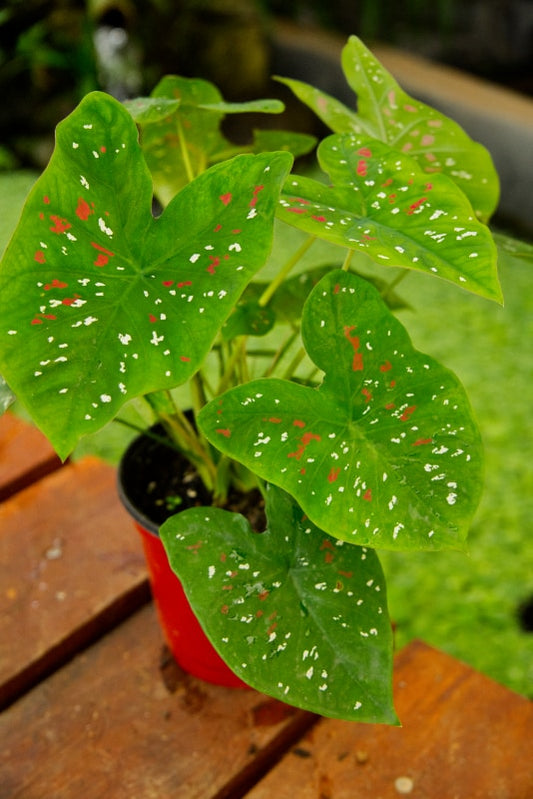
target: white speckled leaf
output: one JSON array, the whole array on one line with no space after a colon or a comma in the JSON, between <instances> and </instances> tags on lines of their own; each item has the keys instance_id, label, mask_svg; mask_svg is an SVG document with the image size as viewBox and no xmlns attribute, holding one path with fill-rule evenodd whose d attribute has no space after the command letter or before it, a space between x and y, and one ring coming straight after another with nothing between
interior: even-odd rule
<instances>
[{"instance_id":1,"label":"white speckled leaf","mask_svg":"<svg viewBox=\"0 0 533 799\"><path fill-rule=\"evenodd\" d=\"M107 95L93 92L58 126L56 147L50 163L29 196L16 230L0 266L0 371L61 455L67 455L81 435L97 430L110 420L126 401L137 395L180 385L195 372L247 283L267 258L271 245L274 213L281 185L292 163L290 154L244 155L208 170L181 191L157 220L151 215L152 182L138 143L136 125L122 105Z\"/></svg>"},{"instance_id":2,"label":"white speckled leaf","mask_svg":"<svg viewBox=\"0 0 533 799\"><path fill-rule=\"evenodd\" d=\"M430 106L409 96L357 36L351 36L342 52L342 66L347 81L357 96L357 111L352 110L334 98L301 81L282 79L300 99L310 107L336 133L352 132L364 133L388 143L398 151L408 154L417 160L422 170L430 177L439 172L448 175L467 196L480 219L487 220L495 210L499 197L499 180L489 152L480 144L472 140L459 125Z\"/></svg>"},{"instance_id":3,"label":"white speckled leaf","mask_svg":"<svg viewBox=\"0 0 533 799\"><path fill-rule=\"evenodd\" d=\"M308 521L300 509L286 493L270 485L267 495L268 530L261 534L253 533L245 517L219 509L195 508L175 515L161 527L161 535L171 565L181 580L193 608L212 643L235 672L251 686L291 704L325 715L359 721L396 724L391 687L392 663L392 634L387 609L384 577L375 551L334 540Z\"/></svg>"},{"instance_id":4,"label":"white speckled leaf","mask_svg":"<svg viewBox=\"0 0 533 799\"><path fill-rule=\"evenodd\" d=\"M319 162L334 184L330 187L306 177L291 176L285 185L278 213L283 220L311 234L345 247L363 251L381 265L415 269L433 274L490 299L502 301L497 271L497 252L490 230L476 219L467 198L446 175L427 176L412 158L394 151L386 144L354 134L335 134L322 141L318 150Z\"/></svg>"},{"instance_id":5,"label":"white speckled leaf","mask_svg":"<svg viewBox=\"0 0 533 799\"><path fill-rule=\"evenodd\" d=\"M337 271L325 276L312 292L303 311L302 334L308 354L325 375L322 385L317 389L282 380L258 380L230 390L202 410L198 420L203 433L221 451L239 461L270 482L289 492L317 526L334 536L354 543L392 549L419 549L462 548L480 495L482 480L482 449L479 434L464 390L455 375L428 356L414 349L406 332L370 284L353 274Z\"/></svg>"}]
</instances>

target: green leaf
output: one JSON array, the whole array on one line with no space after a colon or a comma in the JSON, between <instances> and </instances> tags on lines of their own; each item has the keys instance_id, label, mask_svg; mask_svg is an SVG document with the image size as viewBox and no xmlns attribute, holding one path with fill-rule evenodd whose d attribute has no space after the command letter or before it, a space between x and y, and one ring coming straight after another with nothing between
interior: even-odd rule
<instances>
[{"instance_id":1,"label":"green leaf","mask_svg":"<svg viewBox=\"0 0 533 799\"><path fill-rule=\"evenodd\" d=\"M20 222L0 266L0 334L4 343L0 355L0 371L61 455L69 453L81 435L97 430L110 420L124 403L136 395L180 385L195 372L249 280L263 264L271 248L273 218L281 184L292 162L289 154L244 155L210 169L181 191L157 220L151 215L152 182L138 143L135 123L122 105L107 95L93 92L57 129L57 145L50 163L28 197Z\"/></svg>"},{"instance_id":2,"label":"green leaf","mask_svg":"<svg viewBox=\"0 0 533 799\"><path fill-rule=\"evenodd\" d=\"M232 668L249 685L286 702L328 716L367 722L397 723L391 697L392 637L386 603L385 583L376 552L336 541L314 526L285 492L271 486L267 494L268 529L262 534L253 533L245 517L219 509L195 508L176 515L163 525L160 532L172 567L182 582L192 606L213 645Z\"/></svg>"},{"instance_id":3,"label":"green leaf","mask_svg":"<svg viewBox=\"0 0 533 799\"><path fill-rule=\"evenodd\" d=\"M413 347L406 331L390 312L371 284L351 274L336 270L325 277L311 293L303 313L302 334L309 357L326 375L318 390L279 379L257 380L230 390L204 408L197 419L203 434L223 453L243 463L261 477L289 492L317 526L340 539L384 549L421 549L462 548L480 495L482 479L482 443L464 390L455 375Z\"/></svg>"},{"instance_id":4,"label":"green leaf","mask_svg":"<svg viewBox=\"0 0 533 799\"><path fill-rule=\"evenodd\" d=\"M489 152L480 144L472 140L457 123L432 108L408 95L390 74L356 36L351 36L342 52L342 67L347 80L357 97L357 112L352 111L334 99L301 82L283 80L333 131L341 133L349 131L367 134L388 143L394 148L415 158L426 175L447 174L468 197L477 215L484 220L488 220L496 208L499 197L499 180Z\"/></svg>"},{"instance_id":5,"label":"green leaf","mask_svg":"<svg viewBox=\"0 0 533 799\"><path fill-rule=\"evenodd\" d=\"M180 99L141 97L125 101L124 105L130 113L137 124L141 125L158 122L164 119L177 110L181 103Z\"/></svg>"},{"instance_id":6,"label":"green leaf","mask_svg":"<svg viewBox=\"0 0 533 799\"><path fill-rule=\"evenodd\" d=\"M434 175L430 180L411 157L394 152L388 145L351 134L335 134L322 141L318 149L318 156L321 166L330 176L333 186L328 186L308 178L291 176L285 185L277 214L281 219L311 234L342 246L363 251L380 264L415 269L433 274L490 299L501 301L501 291L497 274L497 252L490 230L475 218L468 200L446 175Z\"/></svg>"},{"instance_id":7,"label":"green leaf","mask_svg":"<svg viewBox=\"0 0 533 799\"><path fill-rule=\"evenodd\" d=\"M274 325L276 317L274 311L268 307L261 307L258 302L251 301L239 304L235 309L227 321L222 331L223 339L228 340L240 335L259 336L265 335L270 331Z\"/></svg>"},{"instance_id":8,"label":"green leaf","mask_svg":"<svg viewBox=\"0 0 533 799\"><path fill-rule=\"evenodd\" d=\"M16 398L4 379L0 374L0 415L4 413L14 402Z\"/></svg>"},{"instance_id":9,"label":"green leaf","mask_svg":"<svg viewBox=\"0 0 533 799\"><path fill-rule=\"evenodd\" d=\"M288 151L296 158L307 154L315 147L317 142L316 137L306 134L287 131L275 130L254 130L253 151L257 153L268 151Z\"/></svg>"},{"instance_id":10,"label":"green leaf","mask_svg":"<svg viewBox=\"0 0 533 799\"><path fill-rule=\"evenodd\" d=\"M280 114L284 111L285 107L282 101L275 99L259 99L245 102L227 102L223 101L207 103L200 103L199 107L205 110L219 112L225 114L258 113Z\"/></svg>"}]
</instances>

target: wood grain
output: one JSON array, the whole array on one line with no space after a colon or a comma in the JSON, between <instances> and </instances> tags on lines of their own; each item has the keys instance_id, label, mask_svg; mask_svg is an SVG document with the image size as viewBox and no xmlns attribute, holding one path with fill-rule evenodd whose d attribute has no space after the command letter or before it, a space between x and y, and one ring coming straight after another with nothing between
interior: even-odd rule
<instances>
[{"instance_id":1,"label":"wood grain","mask_svg":"<svg viewBox=\"0 0 533 799\"><path fill-rule=\"evenodd\" d=\"M61 462L46 438L36 429L11 413L5 413L0 418L0 502L43 476L61 467Z\"/></svg>"},{"instance_id":2,"label":"wood grain","mask_svg":"<svg viewBox=\"0 0 533 799\"><path fill-rule=\"evenodd\" d=\"M334 720L322 720L312 730L257 787L246 795L246 799L396 799L404 795L419 799L530 799L533 795L533 707L531 703L445 654L416 641L402 651L396 659L395 678L396 710L403 724L401 728L347 723Z\"/></svg>"},{"instance_id":3,"label":"wood grain","mask_svg":"<svg viewBox=\"0 0 533 799\"><path fill-rule=\"evenodd\" d=\"M161 635L152 605L148 605L111 633L0 715L0 799L103 799L167 799L219 799L242 796L243 786L251 783L272 764L277 752L289 748L315 718L250 690L222 688L197 681L168 661L161 670Z\"/></svg>"},{"instance_id":4,"label":"wood grain","mask_svg":"<svg viewBox=\"0 0 533 799\"><path fill-rule=\"evenodd\" d=\"M146 568L140 540L116 495L114 469L94 459L89 458L68 465L15 495L0 505L0 707L4 706L45 675L149 599Z\"/></svg>"}]
</instances>

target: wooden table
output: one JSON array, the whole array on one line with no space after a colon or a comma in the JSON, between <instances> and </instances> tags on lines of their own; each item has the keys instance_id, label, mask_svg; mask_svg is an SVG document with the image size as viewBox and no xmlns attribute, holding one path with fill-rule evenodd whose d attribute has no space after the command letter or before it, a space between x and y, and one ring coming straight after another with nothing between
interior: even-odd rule
<instances>
[{"instance_id":1,"label":"wooden table","mask_svg":"<svg viewBox=\"0 0 533 799\"><path fill-rule=\"evenodd\" d=\"M205 684L183 673L167 654L152 606L141 547L131 523L116 498L114 469L92 458L61 466L40 434L7 413L0 423L0 666L0 799L272 799L387 799L409 795L416 799L530 799L533 795L533 712L531 703L448 656L417 641L397 654L395 668L395 700L403 728L338 722L293 709L252 690L231 690Z\"/></svg>"}]
</instances>

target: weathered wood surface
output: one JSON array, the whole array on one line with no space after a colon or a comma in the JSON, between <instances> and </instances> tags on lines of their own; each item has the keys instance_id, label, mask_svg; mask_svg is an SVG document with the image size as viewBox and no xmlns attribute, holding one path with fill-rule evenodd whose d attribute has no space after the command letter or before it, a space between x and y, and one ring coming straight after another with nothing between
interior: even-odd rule
<instances>
[{"instance_id":1,"label":"weathered wood surface","mask_svg":"<svg viewBox=\"0 0 533 799\"><path fill-rule=\"evenodd\" d=\"M407 794L416 799L531 799L533 795L533 704L450 657L417 641L401 652L396 659L395 682L396 709L403 726L399 728L321 720L298 745L245 798L250 799L394 799Z\"/></svg>"},{"instance_id":2,"label":"weathered wood surface","mask_svg":"<svg viewBox=\"0 0 533 799\"><path fill-rule=\"evenodd\" d=\"M10 413L5 413L0 418L0 502L3 500L61 466L61 462L51 446L42 434L35 428L27 424L19 418Z\"/></svg>"},{"instance_id":3,"label":"weathered wood surface","mask_svg":"<svg viewBox=\"0 0 533 799\"><path fill-rule=\"evenodd\" d=\"M33 683L149 599L146 568L141 543L128 516L121 506L116 494L114 469L95 459L90 458L66 466L13 496L0 505L0 707L4 706Z\"/></svg>"},{"instance_id":4,"label":"weathered wood surface","mask_svg":"<svg viewBox=\"0 0 533 799\"><path fill-rule=\"evenodd\" d=\"M161 636L152 606L147 606L20 700L0 716L0 799L148 799L221 799L242 795L242 788L268 767L279 749L284 750L293 745L314 717L295 710L250 690L217 688L190 677L173 664L164 671L160 670Z\"/></svg>"}]
</instances>

